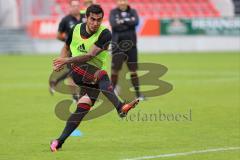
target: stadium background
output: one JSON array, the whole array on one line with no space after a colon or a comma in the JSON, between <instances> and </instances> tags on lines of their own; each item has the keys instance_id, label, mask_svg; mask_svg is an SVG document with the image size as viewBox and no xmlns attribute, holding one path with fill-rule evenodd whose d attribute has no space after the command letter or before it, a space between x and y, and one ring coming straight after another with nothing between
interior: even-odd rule
<instances>
[{"instance_id":1,"label":"stadium background","mask_svg":"<svg viewBox=\"0 0 240 160\"><path fill-rule=\"evenodd\" d=\"M238 51L240 48L238 44L239 40L240 21L239 16L239 0L152 0L148 1L130 0L132 6L137 9L141 18L140 26L138 26L139 42L140 51L147 52L184 51L218 51L227 50ZM68 11L68 0L12 0L5 4L2 0L1 26L0 34L2 35L0 39L0 51L9 53L13 52L17 53L22 52L40 53L59 52L59 48L62 44L55 39L57 27L60 20ZM115 7L114 0L98 0L97 2L101 4L105 12L105 25L109 26L108 19L110 10ZM10 43L15 43L15 47L7 47ZM9 26L16 29L8 30ZM4 25L4 21L9 24Z\"/></svg>"},{"instance_id":2,"label":"stadium background","mask_svg":"<svg viewBox=\"0 0 240 160\"><path fill-rule=\"evenodd\" d=\"M142 102L132 114L148 115L161 112L167 114L189 114L191 109L192 119L188 121L164 120L141 119L127 120L119 120L113 111L95 120L84 122L80 128L83 133L82 137L71 137L68 144L64 146L64 150L54 155L49 152L49 142L60 130L64 126L64 122L58 119L54 112L56 103L71 96L58 94L53 97L48 93L48 79L52 71L51 64L53 58L57 56L63 44L55 39L59 20L68 12L68 5L67 0L10 0L6 1L0 0L0 103L1 107L0 118L0 159L51 159L120 159L151 156L155 159L193 160L194 159L225 160L229 159L234 160L240 159L239 149L240 145L240 120L239 116L240 78L240 0L129 0L131 5L138 10L141 20L137 29L139 37L138 45L140 54L139 62L156 63L164 65L170 70L161 79L171 83L175 87L170 93L156 97L149 97L148 101ZM109 12L115 5L113 0L97 0L103 7L106 13L104 24L109 26L108 19Z\"/></svg>"}]
</instances>

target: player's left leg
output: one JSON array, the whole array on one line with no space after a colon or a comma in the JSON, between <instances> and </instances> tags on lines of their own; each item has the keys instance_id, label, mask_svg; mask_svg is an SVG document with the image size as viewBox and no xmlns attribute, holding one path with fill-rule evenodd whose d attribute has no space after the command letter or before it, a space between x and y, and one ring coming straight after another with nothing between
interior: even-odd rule
<instances>
[{"instance_id":1,"label":"player's left leg","mask_svg":"<svg viewBox=\"0 0 240 160\"><path fill-rule=\"evenodd\" d=\"M94 104L100 92L95 86L93 87L89 87L83 86L82 88L81 86L81 91L80 95L82 95L78 102L76 111L70 116L66 123L66 125L62 133L59 138L51 142L50 148L53 153L62 147L62 145L75 129L78 127L82 120L87 114L90 110L91 108Z\"/></svg>"},{"instance_id":2,"label":"player's left leg","mask_svg":"<svg viewBox=\"0 0 240 160\"><path fill-rule=\"evenodd\" d=\"M106 71L102 70L99 70L96 74L95 76L97 80L98 85L99 83L99 89L100 87L101 91L115 107L120 117L125 117L127 115L128 111L135 107L138 104L139 100L140 99L136 99L131 102L127 104L122 103L119 98L118 98L114 92L113 87L110 80L108 75Z\"/></svg>"},{"instance_id":3,"label":"player's left leg","mask_svg":"<svg viewBox=\"0 0 240 160\"><path fill-rule=\"evenodd\" d=\"M71 134L79 125L82 120L89 111L91 107L89 104L83 103L79 103L76 110L69 118L66 123L66 125L60 137L57 139L51 142L51 146L50 147L52 152L54 152L61 148L63 143L65 142L65 141Z\"/></svg>"}]
</instances>

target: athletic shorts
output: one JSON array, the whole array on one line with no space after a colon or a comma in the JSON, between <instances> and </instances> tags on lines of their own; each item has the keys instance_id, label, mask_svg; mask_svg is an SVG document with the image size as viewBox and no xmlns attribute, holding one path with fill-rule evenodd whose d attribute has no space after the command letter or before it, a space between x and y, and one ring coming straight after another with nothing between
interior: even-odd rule
<instances>
[{"instance_id":1,"label":"athletic shorts","mask_svg":"<svg viewBox=\"0 0 240 160\"><path fill-rule=\"evenodd\" d=\"M118 51L114 51L112 54L112 67L111 65L112 70L119 71L122 69L122 66L124 62L126 62L128 67L130 71L135 72L138 68L138 63L137 65L138 59L137 49L138 48L134 47L129 50L125 52Z\"/></svg>"},{"instance_id":2,"label":"athletic shorts","mask_svg":"<svg viewBox=\"0 0 240 160\"><path fill-rule=\"evenodd\" d=\"M71 76L75 84L77 84L80 88L80 94L79 92L80 98L87 94L90 98L93 106L98 97L100 92L99 85L98 85L94 76L95 72L99 70L97 67L87 64L82 64L84 65L72 65L72 71Z\"/></svg>"}]
</instances>

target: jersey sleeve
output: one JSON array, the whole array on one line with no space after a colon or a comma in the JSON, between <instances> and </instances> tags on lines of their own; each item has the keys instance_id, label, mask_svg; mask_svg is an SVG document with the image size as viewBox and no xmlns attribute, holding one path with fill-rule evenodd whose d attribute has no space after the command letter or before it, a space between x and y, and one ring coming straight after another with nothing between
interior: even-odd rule
<instances>
[{"instance_id":1,"label":"jersey sleeve","mask_svg":"<svg viewBox=\"0 0 240 160\"><path fill-rule=\"evenodd\" d=\"M103 30L99 37L98 41L96 42L95 43L96 46L102 49L107 50L111 41L112 37L112 36L111 32L107 29Z\"/></svg>"},{"instance_id":2,"label":"jersey sleeve","mask_svg":"<svg viewBox=\"0 0 240 160\"><path fill-rule=\"evenodd\" d=\"M66 45L70 46L71 42L72 42L73 32L75 28L75 25L71 30L65 42L66 44Z\"/></svg>"},{"instance_id":3,"label":"jersey sleeve","mask_svg":"<svg viewBox=\"0 0 240 160\"><path fill-rule=\"evenodd\" d=\"M62 33L65 32L66 32L66 26L65 22L66 24L64 17L59 24L58 28L58 32Z\"/></svg>"}]
</instances>

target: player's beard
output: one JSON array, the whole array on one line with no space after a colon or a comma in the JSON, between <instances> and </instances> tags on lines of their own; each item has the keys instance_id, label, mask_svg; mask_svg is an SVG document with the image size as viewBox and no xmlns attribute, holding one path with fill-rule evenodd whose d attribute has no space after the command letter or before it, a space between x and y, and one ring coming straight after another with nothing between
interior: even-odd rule
<instances>
[{"instance_id":1,"label":"player's beard","mask_svg":"<svg viewBox=\"0 0 240 160\"><path fill-rule=\"evenodd\" d=\"M95 33L95 31L96 33L99 28L99 26L97 27L92 27L89 25L87 25L88 30L92 33L91 34Z\"/></svg>"}]
</instances>

